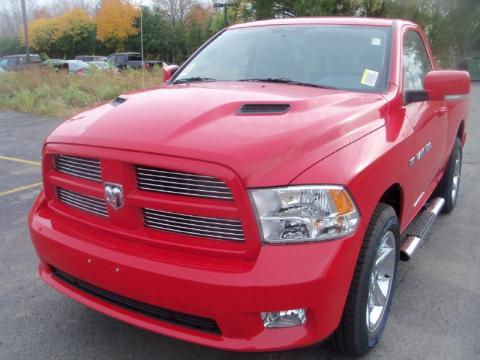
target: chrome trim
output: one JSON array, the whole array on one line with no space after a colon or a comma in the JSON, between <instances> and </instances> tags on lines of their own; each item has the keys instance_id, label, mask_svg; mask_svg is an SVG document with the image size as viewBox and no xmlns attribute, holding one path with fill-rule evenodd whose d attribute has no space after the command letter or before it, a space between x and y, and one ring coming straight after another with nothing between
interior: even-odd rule
<instances>
[{"instance_id":1,"label":"chrome trim","mask_svg":"<svg viewBox=\"0 0 480 360\"><path fill-rule=\"evenodd\" d=\"M174 189L184 190L186 188L178 186L164 185L141 181L141 184L145 184L145 188L149 187L152 188L169 188L169 190ZM196 189L193 190L196 192L214 193L219 194L223 194L226 192L214 190Z\"/></svg>"},{"instance_id":2,"label":"chrome trim","mask_svg":"<svg viewBox=\"0 0 480 360\"><path fill-rule=\"evenodd\" d=\"M100 211L103 211L104 207L100 204L94 203L96 202L91 202L80 197L66 193L61 192L59 195L61 199L61 200L70 201L80 205L81 206L91 207Z\"/></svg>"},{"instance_id":3,"label":"chrome trim","mask_svg":"<svg viewBox=\"0 0 480 360\"><path fill-rule=\"evenodd\" d=\"M83 195L61 188L57 188L56 191L58 200L63 203L83 211L104 217L108 217L108 212L105 201L95 198L89 196Z\"/></svg>"},{"instance_id":4,"label":"chrome trim","mask_svg":"<svg viewBox=\"0 0 480 360\"><path fill-rule=\"evenodd\" d=\"M113 208L117 210L124 206L124 194L123 187L122 185L113 183L105 182L104 185L105 198L107 203Z\"/></svg>"},{"instance_id":5,"label":"chrome trim","mask_svg":"<svg viewBox=\"0 0 480 360\"><path fill-rule=\"evenodd\" d=\"M148 179L143 180L142 182L147 184L154 185L161 182L161 183L174 184L178 184L178 182L171 181L167 180L160 180L151 179L151 180L147 178ZM211 185L193 184L198 187L211 188L216 188L223 189L226 187L223 185ZM198 180L188 180L191 181L200 181ZM201 182L207 182L207 180L203 181ZM164 185L167 186L171 186L169 185ZM179 179L177 180L181 180L183 179ZM146 175L141 175L144 176Z\"/></svg>"},{"instance_id":6,"label":"chrome trim","mask_svg":"<svg viewBox=\"0 0 480 360\"><path fill-rule=\"evenodd\" d=\"M90 163L76 162L69 160L61 158L59 160L60 163L61 161L62 165L67 166L78 169L83 170L86 168L91 169L93 170L91 171L99 172L99 164L97 164L95 165Z\"/></svg>"},{"instance_id":7,"label":"chrome trim","mask_svg":"<svg viewBox=\"0 0 480 360\"><path fill-rule=\"evenodd\" d=\"M425 192L422 192L416 200L413 206L416 207L425 194Z\"/></svg>"},{"instance_id":8,"label":"chrome trim","mask_svg":"<svg viewBox=\"0 0 480 360\"><path fill-rule=\"evenodd\" d=\"M163 227L159 225L153 224L148 224L148 227L159 230L170 232L176 232L174 233L193 235L193 236L211 238L216 239L227 240L244 241L244 238L233 238L229 235L228 237L220 235L209 234L207 237L205 234L199 234L195 232L185 231L181 231L167 227Z\"/></svg>"},{"instance_id":9,"label":"chrome trim","mask_svg":"<svg viewBox=\"0 0 480 360\"><path fill-rule=\"evenodd\" d=\"M243 236L243 230L234 228L223 228L218 226L200 225L195 225L199 231L214 232L228 233L232 235L236 235ZM185 227L184 228L185 223L183 222L172 220L167 218L163 219L155 218L150 215L147 221L155 223L160 223L164 222L168 224L162 224L167 225L177 228L183 228L190 229Z\"/></svg>"},{"instance_id":10,"label":"chrome trim","mask_svg":"<svg viewBox=\"0 0 480 360\"><path fill-rule=\"evenodd\" d=\"M237 226L240 228L242 228L241 222L237 220L218 218L207 217L201 216L195 216L184 214L180 214L166 211L162 211L146 208L142 209L148 213L154 216L158 216L160 212L163 217L172 218L178 218L180 217L185 218L189 221L204 223L222 225L226 224L230 226ZM211 220L220 220L220 222L216 222ZM198 220L203 219L205 220Z\"/></svg>"},{"instance_id":11,"label":"chrome trim","mask_svg":"<svg viewBox=\"0 0 480 360\"><path fill-rule=\"evenodd\" d=\"M232 200L232 197L216 196L208 196L192 195L191 193L187 192L171 191L165 190L159 191L158 189L154 189L143 187L139 187L140 189L149 191L165 193L170 194L180 195L191 196L209 198L213 199Z\"/></svg>"},{"instance_id":12,"label":"chrome trim","mask_svg":"<svg viewBox=\"0 0 480 360\"><path fill-rule=\"evenodd\" d=\"M413 166L427 154L432 148L432 144L433 143L429 142L409 160L409 166L411 167Z\"/></svg>"},{"instance_id":13,"label":"chrome trim","mask_svg":"<svg viewBox=\"0 0 480 360\"><path fill-rule=\"evenodd\" d=\"M443 207L445 202L446 201L442 198L435 198L428 206L426 211L438 216L438 215Z\"/></svg>"},{"instance_id":14,"label":"chrome trim","mask_svg":"<svg viewBox=\"0 0 480 360\"><path fill-rule=\"evenodd\" d=\"M155 229L171 232L187 234L202 237L229 240L244 241L243 227L239 220L227 219L199 216L189 215L144 208L142 210L144 217L145 226Z\"/></svg>"},{"instance_id":15,"label":"chrome trim","mask_svg":"<svg viewBox=\"0 0 480 360\"><path fill-rule=\"evenodd\" d=\"M408 236L401 246L400 251L400 259L404 261L408 261L423 242L424 239L444 205L446 201L442 198L434 198L427 207L424 211L429 213L433 215L432 219L428 222L424 228L422 237L412 235Z\"/></svg>"},{"instance_id":16,"label":"chrome trim","mask_svg":"<svg viewBox=\"0 0 480 360\"><path fill-rule=\"evenodd\" d=\"M410 259L413 254L420 245L422 241L422 239L416 236L409 236L402 245L401 249L402 259L403 260L408 259L406 260Z\"/></svg>"},{"instance_id":17,"label":"chrome trim","mask_svg":"<svg viewBox=\"0 0 480 360\"><path fill-rule=\"evenodd\" d=\"M98 164L98 160L97 159L87 158L75 156L72 156L60 154L56 156L63 160L74 160L78 162L91 163L92 165L96 165Z\"/></svg>"},{"instance_id":18,"label":"chrome trim","mask_svg":"<svg viewBox=\"0 0 480 360\"><path fill-rule=\"evenodd\" d=\"M149 191L172 194L206 198L232 200L233 196L231 191L225 182L214 177L161 169L142 166L136 166L136 171L137 185L139 189Z\"/></svg>"},{"instance_id":19,"label":"chrome trim","mask_svg":"<svg viewBox=\"0 0 480 360\"><path fill-rule=\"evenodd\" d=\"M84 179L96 181L101 181L101 175L100 164L99 160L72 156L62 155L56 155L54 161L55 169L60 172L67 174L71 176L78 177Z\"/></svg>"},{"instance_id":20,"label":"chrome trim","mask_svg":"<svg viewBox=\"0 0 480 360\"><path fill-rule=\"evenodd\" d=\"M455 94L453 95L445 95L445 99L446 101L457 100L462 100L467 98L470 96L467 94Z\"/></svg>"},{"instance_id":21,"label":"chrome trim","mask_svg":"<svg viewBox=\"0 0 480 360\"><path fill-rule=\"evenodd\" d=\"M172 171L160 169L147 167L137 166L137 170L139 169L143 171L168 174L169 175L177 175L181 176L198 178L213 179L217 182L219 182L220 181L212 177L204 175L191 174Z\"/></svg>"}]
</instances>

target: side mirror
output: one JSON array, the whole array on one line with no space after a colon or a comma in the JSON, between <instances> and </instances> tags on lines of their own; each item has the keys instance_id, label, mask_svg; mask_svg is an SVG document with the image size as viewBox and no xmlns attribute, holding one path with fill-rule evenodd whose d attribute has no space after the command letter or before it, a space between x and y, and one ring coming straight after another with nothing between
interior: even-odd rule
<instances>
[{"instance_id":1,"label":"side mirror","mask_svg":"<svg viewBox=\"0 0 480 360\"><path fill-rule=\"evenodd\" d=\"M424 86L425 90L428 94L430 100L442 100L447 96L460 96L469 94L470 90L470 76L468 72L464 71L432 71L427 74L424 81Z\"/></svg>"},{"instance_id":2,"label":"side mirror","mask_svg":"<svg viewBox=\"0 0 480 360\"><path fill-rule=\"evenodd\" d=\"M178 69L180 67L177 65L169 65L165 68L164 69L164 82L165 82L169 81Z\"/></svg>"}]
</instances>

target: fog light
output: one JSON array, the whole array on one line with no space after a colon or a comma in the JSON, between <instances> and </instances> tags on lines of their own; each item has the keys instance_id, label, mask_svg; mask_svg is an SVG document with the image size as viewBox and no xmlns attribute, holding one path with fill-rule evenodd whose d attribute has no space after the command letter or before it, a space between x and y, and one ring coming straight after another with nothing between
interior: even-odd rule
<instances>
[{"instance_id":1,"label":"fog light","mask_svg":"<svg viewBox=\"0 0 480 360\"><path fill-rule=\"evenodd\" d=\"M265 328L275 328L290 327L304 325L306 322L306 313L305 309L291 309L293 310L288 310L276 312L262 312L261 315Z\"/></svg>"}]
</instances>

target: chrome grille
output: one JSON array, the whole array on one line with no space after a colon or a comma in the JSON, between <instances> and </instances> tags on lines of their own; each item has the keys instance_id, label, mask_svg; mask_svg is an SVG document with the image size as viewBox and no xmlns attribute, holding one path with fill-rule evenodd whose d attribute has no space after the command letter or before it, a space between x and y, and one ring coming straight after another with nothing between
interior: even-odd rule
<instances>
[{"instance_id":1,"label":"chrome grille","mask_svg":"<svg viewBox=\"0 0 480 360\"><path fill-rule=\"evenodd\" d=\"M136 166L137 183L139 188L143 190L179 195L183 195L207 198L232 200L233 198L231 191L223 181L210 176L179 172L156 168L141 166Z\"/></svg>"},{"instance_id":2,"label":"chrome grille","mask_svg":"<svg viewBox=\"0 0 480 360\"><path fill-rule=\"evenodd\" d=\"M195 216L156 210L145 208L143 210L145 226L159 230L184 234L201 237L230 240L244 241L244 235L242 225L239 220L234 220L218 218Z\"/></svg>"},{"instance_id":3,"label":"chrome grille","mask_svg":"<svg viewBox=\"0 0 480 360\"><path fill-rule=\"evenodd\" d=\"M57 155L55 158L55 166L56 170L73 176L85 179L97 181L101 181L100 163L98 160L94 159L78 157L61 155Z\"/></svg>"},{"instance_id":4,"label":"chrome grille","mask_svg":"<svg viewBox=\"0 0 480 360\"><path fill-rule=\"evenodd\" d=\"M89 213L90 213L104 217L108 217L108 213L105 200L103 200L83 195L61 188L57 188L57 196L60 202L64 203L68 205Z\"/></svg>"}]
</instances>

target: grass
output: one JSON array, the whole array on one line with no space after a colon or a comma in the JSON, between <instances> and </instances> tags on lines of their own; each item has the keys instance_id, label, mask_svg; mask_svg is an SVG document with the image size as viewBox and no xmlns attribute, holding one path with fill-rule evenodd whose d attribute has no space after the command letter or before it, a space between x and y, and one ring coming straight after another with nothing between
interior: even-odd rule
<instances>
[{"instance_id":1,"label":"grass","mask_svg":"<svg viewBox=\"0 0 480 360\"><path fill-rule=\"evenodd\" d=\"M93 71L87 75L83 76L70 75L65 72L57 72L38 68L17 72L0 73L0 108L17 111L49 116L68 118L77 113L112 99L121 94L143 88L143 75L146 88L151 88L160 85L163 80L163 70L159 69L142 73L141 71L129 70L118 73L113 73L105 71Z\"/></svg>"}]
</instances>

